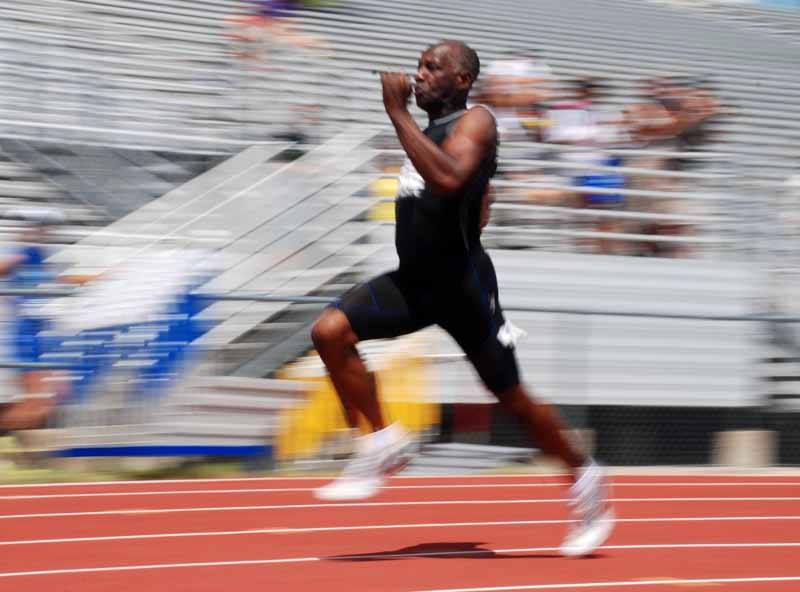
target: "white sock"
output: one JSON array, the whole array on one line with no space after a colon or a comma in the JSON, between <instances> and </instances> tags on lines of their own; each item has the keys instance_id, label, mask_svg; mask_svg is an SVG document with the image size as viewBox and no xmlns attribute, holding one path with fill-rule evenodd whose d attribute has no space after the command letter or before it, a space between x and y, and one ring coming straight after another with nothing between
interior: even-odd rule
<instances>
[{"instance_id":1,"label":"white sock","mask_svg":"<svg viewBox=\"0 0 800 592\"><path fill-rule=\"evenodd\" d=\"M365 435L367 447L371 449L379 449L384 448L393 444L401 438L402 434L402 426L397 421L379 430L366 435Z\"/></svg>"}]
</instances>

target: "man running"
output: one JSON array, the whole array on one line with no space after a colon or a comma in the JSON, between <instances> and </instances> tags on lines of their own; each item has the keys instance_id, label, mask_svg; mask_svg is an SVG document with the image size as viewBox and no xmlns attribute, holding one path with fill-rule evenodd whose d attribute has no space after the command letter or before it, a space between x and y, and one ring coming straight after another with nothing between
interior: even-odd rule
<instances>
[{"instance_id":1,"label":"man running","mask_svg":"<svg viewBox=\"0 0 800 592\"><path fill-rule=\"evenodd\" d=\"M312 340L331 377L351 428L356 428L361 413L373 430L357 439L353 457L339 477L315 492L318 498L329 500L365 499L378 491L386 477L409 463L414 445L398 422L387 426L379 404L374 376L368 372L355 346L359 341L400 336L436 324L446 330L464 351L484 383L506 409L520 418L542 451L563 461L573 478L570 497L577 519L561 549L566 556L586 556L605 541L613 529L614 515L608 504L606 480L600 467L574 448L562 435L562 425L554 408L535 399L521 385L514 351L515 331L503 318L494 268L480 241L482 201L497 165L497 125L491 111L480 106L466 109L467 96L479 73L480 63L476 52L460 41L445 41L427 48L420 57L414 87L406 74L382 73L384 106L407 156L400 174L396 206L396 246L400 261L399 268L355 287L322 314L312 329ZM406 107L413 90L417 105L429 115L429 126L422 132Z\"/></svg>"}]
</instances>

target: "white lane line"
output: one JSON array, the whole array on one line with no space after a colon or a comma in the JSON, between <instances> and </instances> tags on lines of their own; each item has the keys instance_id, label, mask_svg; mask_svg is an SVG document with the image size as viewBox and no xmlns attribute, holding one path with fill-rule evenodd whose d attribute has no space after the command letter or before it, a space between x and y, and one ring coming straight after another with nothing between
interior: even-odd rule
<instances>
[{"instance_id":1,"label":"white lane line","mask_svg":"<svg viewBox=\"0 0 800 592\"><path fill-rule=\"evenodd\" d=\"M784 577L758 577L734 578L673 579L631 580L595 582L584 582L565 584L537 584L510 586L467 588L435 589L416 591L417 592L505 592L503 591L578 589L618 587L663 586L680 586L718 584L755 583L768 583L800 581L800 576L786 576Z\"/></svg>"},{"instance_id":2,"label":"white lane line","mask_svg":"<svg viewBox=\"0 0 800 592\"><path fill-rule=\"evenodd\" d=\"M529 548L497 549L485 549L427 552L358 554L323 557L280 558L272 559L160 564L150 564L94 567L12 572L0 572L0 577L17 577L72 574L185 568L280 564L308 562L358 560L379 558L384 559L397 559L419 557L458 556L472 556L519 553L559 553L559 547L531 547ZM720 549L789 548L800 548L800 541L786 543L703 543L669 544L617 545L602 546L602 550L616 550L620 551L666 549L704 549L709 548ZM795 577L790 577L784 581L793 581ZM476 590L492 590L489 588ZM795 579L800 580L800 575Z\"/></svg>"},{"instance_id":3,"label":"white lane line","mask_svg":"<svg viewBox=\"0 0 800 592\"><path fill-rule=\"evenodd\" d=\"M335 508L354 507L383 507L453 505L494 505L517 504L565 504L565 498L549 499L467 500L439 500L380 502L359 502L308 504L290 504L238 506L140 509L136 508L96 511L37 513L0 515L0 520L35 518L124 515L158 514L200 512L219 512L265 510ZM660 497L658 498L609 498L610 502L618 503L687 502L725 502L754 501L766 502L783 501L800 501L800 497Z\"/></svg>"},{"instance_id":4,"label":"white lane line","mask_svg":"<svg viewBox=\"0 0 800 592\"><path fill-rule=\"evenodd\" d=\"M229 494L252 493L309 492L315 491L313 487L281 487L277 488L251 488L164 490L107 492L6 495L0 495L0 500L59 499L99 497L120 497L174 495ZM538 488L543 487L566 488L566 483L547 483L536 482L532 483L457 484L413 485L382 486L380 490L416 490L439 489L485 489L518 488ZM773 486L778 487L795 486L800 488L800 482L735 482L725 483L701 482L624 482L618 483L612 481L613 488L636 487L738 487L742 486L753 487Z\"/></svg>"},{"instance_id":5,"label":"white lane line","mask_svg":"<svg viewBox=\"0 0 800 592\"><path fill-rule=\"evenodd\" d=\"M0 489L15 488L43 488L108 486L127 485L152 485L187 483L229 483L234 482L249 483L282 481L287 482L300 481L328 481L331 476L324 475L320 476L294 476L215 478L147 480L126 480L71 482L56 482L25 484L0 484ZM693 477L735 479L745 479L798 478L793 484L800 485L800 472L766 472L754 474L750 473L702 473L682 470L659 472L644 472L634 474L612 468L608 470L612 476L637 478L648 477L670 479L677 477ZM495 479L528 479L565 478L565 473L531 473L527 474L472 474L450 475L394 475L391 480L445 480L468 479L482 480ZM728 482L715 483L723 484Z\"/></svg>"},{"instance_id":6,"label":"white lane line","mask_svg":"<svg viewBox=\"0 0 800 592\"><path fill-rule=\"evenodd\" d=\"M236 482L249 483L277 481L291 482L316 481L325 482L331 479L331 475L321 475L323 476L261 477L208 478L166 479L103 481L69 482L58 482L23 484L1 484L0 489L7 488L85 487L98 486L137 485L151 485L189 483L227 483ZM566 473L548 473L546 474L475 474L453 475L395 475L391 479L451 480L456 479L476 479L481 480L493 478L508 479L553 478L566 478ZM780 475L765 474L764 477L790 477L792 474Z\"/></svg>"},{"instance_id":7,"label":"white lane line","mask_svg":"<svg viewBox=\"0 0 800 592\"><path fill-rule=\"evenodd\" d=\"M0 578L72 574L98 573L107 572L140 571L166 569L185 568L254 565L280 564L321 561L321 558L313 557L306 558L255 560L204 562L165 564L151 564L86 568L47 570L20 572L0 572Z\"/></svg>"},{"instance_id":8,"label":"white lane line","mask_svg":"<svg viewBox=\"0 0 800 592\"><path fill-rule=\"evenodd\" d=\"M49 539L36 539L0 541L0 546L7 546L96 542L180 538L204 537L249 536L267 534L299 534L319 532L331 532L434 528L505 526L561 525L573 523L578 520L564 519L547 519L543 520L507 521L425 523L412 523L377 525L358 525L319 527L304 527L300 528L282 527L228 531L205 531L88 537ZM800 520L800 516L755 516L743 517L720 516L716 517L664 517L642 518L617 518L616 523L655 523L678 522L698 522L702 521L721 522L746 521L750 522L773 521L789 521Z\"/></svg>"}]
</instances>

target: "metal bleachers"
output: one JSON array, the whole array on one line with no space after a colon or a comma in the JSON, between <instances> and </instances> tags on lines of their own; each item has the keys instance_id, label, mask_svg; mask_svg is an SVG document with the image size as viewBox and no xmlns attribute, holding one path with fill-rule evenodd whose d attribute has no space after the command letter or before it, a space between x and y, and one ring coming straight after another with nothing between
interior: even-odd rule
<instances>
[{"instance_id":1,"label":"metal bleachers","mask_svg":"<svg viewBox=\"0 0 800 592\"><path fill-rule=\"evenodd\" d=\"M52 0L34 5L11 4L0 9L6 19L3 62L9 74L0 93L9 99L0 103L0 127L15 135L55 137L141 145L165 145L233 151L280 128L293 104L317 105L323 112L319 133L330 135L341 122L384 122L374 68L414 68L419 50L440 37L460 37L477 47L485 64L509 51L537 48L559 80L589 74L604 78L610 89L603 101L612 106L637 100L641 78L671 73L704 76L732 114L715 124L720 134L717 147L737 155L749 172L782 180L796 159L798 133L796 99L800 84L794 68L800 47L765 31L720 18L718 12L644 2L594 0L582 2L545 1L529 4L505 0L490 7L465 0L448 0L433 6L420 1L390 3L379 0L349 0L328 8L303 10L296 20L305 32L324 41L324 50L299 50L277 41L269 49L270 60L260 68L234 57L236 51L226 34L226 16L246 11L246 3L221 0L205 2ZM764 11L765 18L796 19L785 11ZM47 88L47 94L30 94L31 85Z\"/></svg>"},{"instance_id":2,"label":"metal bleachers","mask_svg":"<svg viewBox=\"0 0 800 592\"><path fill-rule=\"evenodd\" d=\"M52 257L52 262L69 266L76 273L99 273L133 259L176 249L209 251L208 269L215 277L202 288L218 294L232 291L292 295L315 291L369 255L375 245L353 245L376 224L354 221L372 205L372 201L354 196L370 179L354 171L374 157L374 151L362 145L375 131L363 129L349 130L297 160L288 163L271 160L281 148L264 146L254 147L169 194ZM223 347L287 307L286 303L221 302L204 311L203 318L218 323L203 339L202 345Z\"/></svg>"},{"instance_id":3,"label":"metal bleachers","mask_svg":"<svg viewBox=\"0 0 800 592\"><path fill-rule=\"evenodd\" d=\"M639 100L643 78L672 74L705 76L727 110L713 125L718 134L695 158L703 163L689 173L647 169L632 157L616 172L669 181L668 187L608 189L631 199L624 210L595 210L509 199L498 202L484 236L494 258L508 318L528 333L517 346L523 377L544 397L564 405L752 407L763 401L760 360L768 354L762 322L713 319L744 316L768 309L770 263L763 243L771 228L765 217L775 196L768 190L796 170L800 135L799 46L780 35L691 8L630 0L537 1L499 0L491 5L464 0L388 2L383 0L351 0L323 9L304 9L295 20L304 31L325 40L325 50L298 50L275 43L269 63L258 66L240 61L225 33L224 17L243 10L242 2L170 0L50 0L32 5L17 2L0 6L4 77L0 84L0 135L28 146L47 140L70 144L89 161L114 171L124 159L134 164L109 182L140 189L147 199L123 212L119 220L56 254L51 261L78 274L102 272L164 253L205 252L203 271L213 277L200 288L211 293L283 297L339 294L353 282L393 267L392 222L373 214L382 197L370 196L370 184L403 156L397 149L384 151L387 126L374 69L414 69L420 49L444 36L463 39L478 49L484 64L515 50L538 49L562 89L575 76L594 75L609 83L602 105L616 110ZM287 357L307 352L308 326L319 305L240 301L214 303L200 315L216 325L198 343L218 354L208 367L235 380L265 377ZM426 352L436 373L432 398L442 401L487 401L486 394L452 342L440 330L425 332ZM251 400L234 402L239 383L226 383L222 397L240 410L194 421L191 413L218 405L216 386L180 393L178 415L161 417L172 435L217 439L232 415L260 407ZM631 243L659 243L686 245L688 254L665 258L589 254L584 242L602 238ZM301 147L272 137L296 103L321 109L315 144ZM569 152L563 147L504 144L500 167L514 163L544 171L569 167L608 173L607 166L533 158L530 151ZM189 181L160 150L236 155ZM0 180L0 198L51 199L53 193L8 161L1 170L15 174L12 185ZM536 189L575 190L569 177L551 179L498 178L494 186L508 194ZM684 234L648 236L642 222L669 222L690 230ZM257 438L264 425L245 422L233 437ZM655 154L646 146L606 149L629 157ZM602 218L624 222L615 232L597 231L594 223ZM175 189L154 171L159 166L182 184ZM68 169L83 170L63 155L55 159ZM657 211L650 203L679 204ZM380 348L366 347L367 357L380 354ZM134 153L105 152L146 147Z\"/></svg>"},{"instance_id":4,"label":"metal bleachers","mask_svg":"<svg viewBox=\"0 0 800 592\"><path fill-rule=\"evenodd\" d=\"M795 116L800 79L789 65L798 59L798 48L757 32L731 27L726 23L682 10L643 2L594 2L522 4L508 1L489 6L455 0L431 6L420 2L386 3L375 0L360 0L339 11L307 12L303 19L306 28L328 38L340 63L362 73L351 96L362 96L358 109L363 117L383 117L374 83L365 74L375 68L412 69L421 48L441 37L460 37L477 47L485 64L505 51L537 49L559 78L589 74L603 78L612 88L605 100L610 104L624 104L638 99L638 80L664 74L693 74L707 77L733 115L717 123L721 136L713 149L732 152L749 173L784 179L795 160L800 133Z\"/></svg>"}]
</instances>

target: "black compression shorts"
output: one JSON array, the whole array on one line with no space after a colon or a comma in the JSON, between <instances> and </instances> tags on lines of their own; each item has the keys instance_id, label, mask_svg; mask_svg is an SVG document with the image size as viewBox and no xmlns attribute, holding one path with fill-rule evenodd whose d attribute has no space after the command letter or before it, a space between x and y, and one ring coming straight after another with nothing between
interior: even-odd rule
<instances>
[{"instance_id":1,"label":"black compression shorts","mask_svg":"<svg viewBox=\"0 0 800 592\"><path fill-rule=\"evenodd\" d=\"M402 268L376 277L351 289L336 305L347 317L352 328L360 340L391 338L411 333L434 324L439 325L453 337L468 357L486 386L492 393L499 394L519 384L519 375L512 341L499 302L496 276L492 262L486 252L480 251L467 260L444 266L436 271Z\"/></svg>"}]
</instances>

